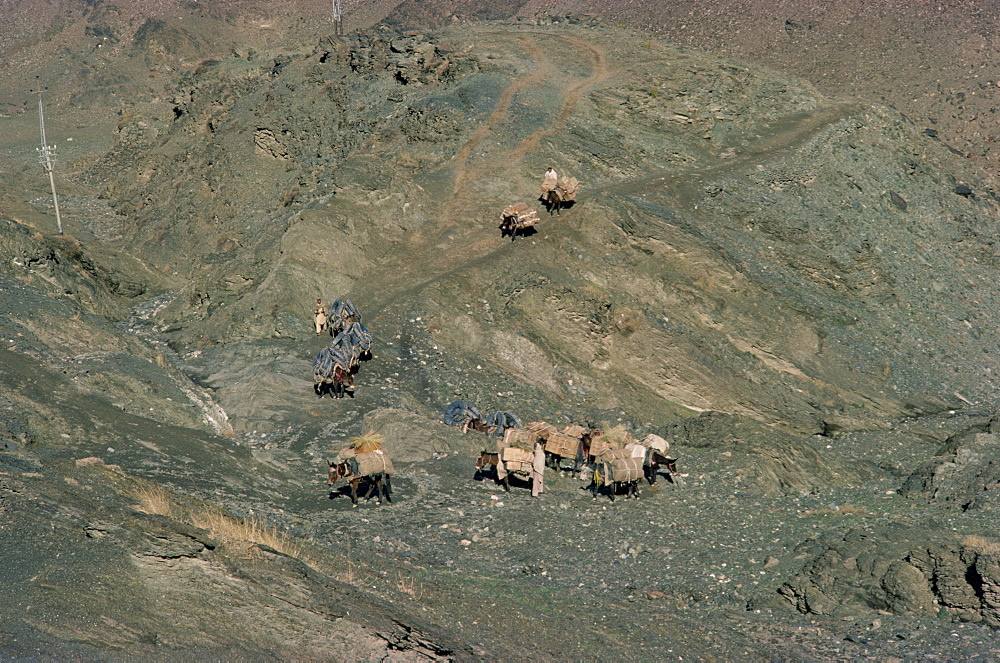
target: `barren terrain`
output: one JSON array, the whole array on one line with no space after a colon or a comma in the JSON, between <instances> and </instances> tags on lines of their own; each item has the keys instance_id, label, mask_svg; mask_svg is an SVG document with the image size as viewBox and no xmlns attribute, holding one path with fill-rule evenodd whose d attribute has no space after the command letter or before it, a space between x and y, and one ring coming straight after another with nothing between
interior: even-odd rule
<instances>
[{"instance_id":1,"label":"barren terrain","mask_svg":"<svg viewBox=\"0 0 1000 663\"><path fill-rule=\"evenodd\" d=\"M0 172L0 581L0 654L13 659L218 657L395 660L455 659L992 660L1000 653L1000 533L997 529L997 230L990 6L919 2L904 18L895 5L787 3L345 2L347 35L334 36L324 3L34 3L6 0L0 6ZM472 465L493 440L440 423L446 405L459 398L531 420L626 428L669 438L680 474L643 487L638 501L590 496L587 473L548 472L545 495L534 501L521 481L508 494ZM313 333L309 312L316 298L352 298L376 341L348 399L316 398L311 358L331 340ZM327 461L353 436L381 432L396 465L393 503L352 505L342 488L326 486ZM550 216L536 199L541 172L550 165L583 182L577 204ZM59 144L56 177L66 234L56 234L49 182L36 164L40 83L49 143ZM500 236L497 212L514 201L537 205L544 220L515 242Z\"/></svg>"}]
</instances>

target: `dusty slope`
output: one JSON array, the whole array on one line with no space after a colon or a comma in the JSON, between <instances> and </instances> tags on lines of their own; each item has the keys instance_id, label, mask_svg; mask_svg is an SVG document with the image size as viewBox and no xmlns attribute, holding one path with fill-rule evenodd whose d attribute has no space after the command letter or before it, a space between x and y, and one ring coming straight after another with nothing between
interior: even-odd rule
<instances>
[{"instance_id":1,"label":"dusty slope","mask_svg":"<svg viewBox=\"0 0 1000 663\"><path fill-rule=\"evenodd\" d=\"M599 27L490 24L407 36L380 29L344 40L293 36L231 40L232 20L202 16L189 51L161 52L185 16L144 29L145 41L124 39L122 88L136 97L115 105L113 150L101 125L77 119L69 182L79 211L67 221L79 244L12 226L5 237L6 338L3 479L6 541L38 542L5 555L6 616L5 653L28 656L205 655L234 646L225 606L241 605L241 648L248 656L283 656L308 642L320 658L353 640L359 658L386 654L566 658L617 656L635 647L657 658L696 655L747 659L972 656L1000 648L989 630L952 626L947 619L991 621L994 577L988 550L997 533L990 509L965 511L893 491L954 433L988 428L995 366L995 203L984 177L889 110L829 102L807 84L765 70ZM551 420L618 421L671 436L689 483L646 490L640 503L592 502L574 478L553 476L541 505L470 480L472 455L485 441L437 425L442 406L457 396ZM310 389L308 359L327 339L312 337L306 316L311 299L347 294L359 301L378 342L375 360L363 366L355 400L317 402ZM337 492L324 500L323 458L350 435L370 428L384 432L401 467L393 506L354 511ZM586 197L528 238L503 242L493 226L500 206L534 194L539 171L551 163L584 179ZM313 570L253 545L215 541L184 514L198 498L274 524L318 548L305 558ZM44 185L25 168L35 120L29 112L12 117L3 209L10 221L50 231ZM212 437L188 395L192 379L209 388L231 418L234 437ZM165 519L137 515L134 476L170 486L179 502ZM70 558L76 576L92 574L101 601L66 604L66 583L48 578ZM170 598L149 613L119 607L157 590ZM72 84L68 95L106 108L94 88ZM179 620L166 617L196 600L214 608ZM359 624L339 616L360 608L388 619ZM44 324L80 312L62 336ZM117 328L86 313L118 318L133 305L134 315ZM895 546L879 545L896 527L913 536ZM98 455L124 468L119 471L76 460ZM150 54L160 57L162 79L148 79ZM150 267L124 268L123 248ZM47 608L32 619L21 596ZM108 626L95 636L79 627L96 620ZM691 418L693 408L735 412ZM851 602L829 589L850 582ZM365 589L353 594L330 576ZM851 555L874 563L850 567Z\"/></svg>"},{"instance_id":2,"label":"dusty slope","mask_svg":"<svg viewBox=\"0 0 1000 663\"><path fill-rule=\"evenodd\" d=\"M883 1L849 0L835 3L806 0L711 0L664 0L655 2L588 0L529 0L525 2L490 3L478 0L402 1L388 19L401 26L438 25L460 18L479 19L514 16L534 21L572 23L583 17L598 17L609 24L636 28L678 44L749 60L804 78L828 96L858 98L895 107L920 126L938 132L938 138L990 173L998 170L997 94L1000 78L995 55L997 47L995 26L1000 9L995 2L917 0L904 3Z\"/></svg>"},{"instance_id":3,"label":"dusty slope","mask_svg":"<svg viewBox=\"0 0 1000 663\"><path fill-rule=\"evenodd\" d=\"M172 111L149 120L123 118L118 147L87 172L90 179L110 181L105 194L132 225L130 246L154 264L189 277L189 283L160 316L184 347L269 338L305 338L304 301L348 295L366 303L370 324L384 327L401 307L440 329L442 343L510 374L555 403L569 398L596 411L633 408L661 426L684 409L738 412L807 432L989 399L994 390L989 363L966 360L995 351L980 335L995 299L991 279L996 201L978 174L892 111L828 102L804 83L785 83L771 73L656 43L629 44L626 33L517 25L500 28L450 28L432 38L365 35L269 60L235 58L207 64L183 80ZM488 228L506 203L533 199L536 175L549 161L584 180L589 202L541 224L539 235L509 246ZM451 397L445 393L425 413L435 412Z\"/></svg>"}]
</instances>

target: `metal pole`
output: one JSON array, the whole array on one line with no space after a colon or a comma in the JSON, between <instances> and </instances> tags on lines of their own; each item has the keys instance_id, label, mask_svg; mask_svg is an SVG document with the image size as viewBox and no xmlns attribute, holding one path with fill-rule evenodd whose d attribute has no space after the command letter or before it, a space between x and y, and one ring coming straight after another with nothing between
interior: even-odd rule
<instances>
[{"instance_id":1,"label":"metal pole","mask_svg":"<svg viewBox=\"0 0 1000 663\"><path fill-rule=\"evenodd\" d=\"M38 149L40 158L43 168L49 177L56 217L58 232L61 236L63 232L60 213L54 179L54 155L55 145L49 146L46 141L44 115L42 96L42 90L40 86L38 91L39 99L38 103L39 111L40 130L41 140L41 148Z\"/></svg>"},{"instance_id":2,"label":"metal pole","mask_svg":"<svg viewBox=\"0 0 1000 663\"><path fill-rule=\"evenodd\" d=\"M333 19L335 30L335 34L339 35L343 35L342 11L341 0L332 0L332 7Z\"/></svg>"}]
</instances>

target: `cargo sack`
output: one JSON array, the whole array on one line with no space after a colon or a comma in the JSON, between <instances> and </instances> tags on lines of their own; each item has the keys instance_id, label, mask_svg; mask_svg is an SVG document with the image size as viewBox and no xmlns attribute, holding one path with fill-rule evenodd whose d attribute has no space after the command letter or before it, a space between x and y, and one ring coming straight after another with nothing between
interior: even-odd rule
<instances>
[{"instance_id":1,"label":"cargo sack","mask_svg":"<svg viewBox=\"0 0 1000 663\"><path fill-rule=\"evenodd\" d=\"M358 322L362 321L360 313L351 299L336 299L331 305L328 314L328 321L335 330L341 329L347 318L352 317Z\"/></svg>"},{"instance_id":2,"label":"cargo sack","mask_svg":"<svg viewBox=\"0 0 1000 663\"><path fill-rule=\"evenodd\" d=\"M354 456L354 460L357 468L356 473L361 476L370 476L381 473L392 474L394 470L392 463L388 455L384 452L380 450L368 453L360 453Z\"/></svg>"},{"instance_id":3,"label":"cargo sack","mask_svg":"<svg viewBox=\"0 0 1000 663\"><path fill-rule=\"evenodd\" d=\"M624 450L629 452L631 458L644 458L647 451L646 447L638 443L630 443L625 446Z\"/></svg>"},{"instance_id":4,"label":"cargo sack","mask_svg":"<svg viewBox=\"0 0 1000 663\"><path fill-rule=\"evenodd\" d=\"M328 347L318 352L313 361L314 382L319 383L331 381L334 373L334 359Z\"/></svg>"},{"instance_id":5,"label":"cargo sack","mask_svg":"<svg viewBox=\"0 0 1000 663\"><path fill-rule=\"evenodd\" d=\"M577 455L580 445L580 440L576 437L557 432L549 435L546 440L545 445L545 451L564 458L575 459Z\"/></svg>"},{"instance_id":6,"label":"cargo sack","mask_svg":"<svg viewBox=\"0 0 1000 663\"><path fill-rule=\"evenodd\" d=\"M654 434L648 434L641 442L642 445L648 448L654 449L658 451L662 454L666 454L669 449L669 443L663 438Z\"/></svg>"},{"instance_id":7,"label":"cargo sack","mask_svg":"<svg viewBox=\"0 0 1000 663\"><path fill-rule=\"evenodd\" d=\"M642 459L630 458L613 460L603 464L603 471L604 485L607 486L614 482L628 482L637 481L643 477L643 463Z\"/></svg>"},{"instance_id":8,"label":"cargo sack","mask_svg":"<svg viewBox=\"0 0 1000 663\"><path fill-rule=\"evenodd\" d=\"M494 429L489 435L502 439L507 429L512 428L521 428L522 424L520 419L515 413L508 411L498 411L488 417L486 424Z\"/></svg>"},{"instance_id":9,"label":"cargo sack","mask_svg":"<svg viewBox=\"0 0 1000 663\"><path fill-rule=\"evenodd\" d=\"M337 455L334 460L334 464L339 464L349 460L356 456L356 450L352 447L348 447L339 451Z\"/></svg>"},{"instance_id":10,"label":"cargo sack","mask_svg":"<svg viewBox=\"0 0 1000 663\"><path fill-rule=\"evenodd\" d=\"M563 201L569 202L574 200L579 188L579 181L574 177L570 177L564 176L559 179L558 187L561 191Z\"/></svg>"},{"instance_id":11,"label":"cargo sack","mask_svg":"<svg viewBox=\"0 0 1000 663\"><path fill-rule=\"evenodd\" d=\"M503 447L514 447L531 452L535 444L538 440L538 435L529 430L522 428L510 428L505 431L503 439Z\"/></svg>"},{"instance_id":12,"label":"cargo sack","mask_svg":"<svg viewBox=\"0 0 1000 663\"><path fill-rule=\"evenodd\" d=\"M604 462L610 462L616 460L633 458L632 451L628 449L609 449L602 452L599 456L599 461Z\"/></svg>"}]
</instances>

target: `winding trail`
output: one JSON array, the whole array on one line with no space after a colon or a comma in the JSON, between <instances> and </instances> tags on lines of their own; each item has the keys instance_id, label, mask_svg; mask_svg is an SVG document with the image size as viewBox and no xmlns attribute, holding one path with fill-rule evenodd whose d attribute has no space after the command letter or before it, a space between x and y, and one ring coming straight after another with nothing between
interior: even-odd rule
<instances>
[{"instance_id":1,"label":"winding trail","mask_svg":"<svg viewBox=\"0 0 1000 663\"><path fill-rule=\"evenodd\" d=\"M453 168L451 194L442 206L441 212L433 226L412 235L407 250L408 256L418 253L426 258L422 265L433 275L400 291L383 283L380 292L389 293L389 299L373 307L373 319L395 301L411 296L435 282L483 263L505 248L507 243L494 236L470 243L455 242L456 250L442 251L438 248L443 235L462 222L463 212L474 199L474 183L486 179L503 177L502 172L513 167L539 146L541 140L563 129L584 95L607 79L610 73L605 52L597 46L579 37L551 32L517 33L519 46L532 58L533 66L530 72L517 78L503 90L493 111L471 134L449 161L438 170ZM550 123L536 129L512 148L481 165L473 163L472 155L510 119L511 106L516 96L532 88L561 85L560 104ZM567 75L545 52L539 42L541 38L560 40L571 52L586 53L590 60L590 73L581 79L577 76ZM497 37L509 36L510 32L494 31L487 33Z\"/></svg>"},{"instance_id":2,"label":"winding trail","mask_svg":"<svg viewBox=\"0 0 1000 663\"><path fill-rule=\"evenodd\" d=\"M448 163L455 168L452 196L448 203L449 209L462 200L463 194L469 190L469 183L488 175L481 169L474 169L470 166L471 154L508 119L511 103L515 95L533 86L550 86L552 81L561 81L567 78L541 48L535 35L519 34L518 38L522 47L533 59L535 66L530 74L520 77L505 88L495 109L459 149ZM559 40L576 50L588 53L592 61L592 73L582 80L564 85L561 96L562 102L558 113L549 125L537 129L512 150L496 160L508 165L519 161L538 146L542 137L555 134L564 127L584 94L607 78L609 74L605 52L582 38L553 33L536 33L550 38ZM444 221L454 221L448 213L443 215ZM489 34L500 36L507 33L494 32Z\"/></svg>"},{"instance_id":3,"label":"winding trail","mask_svg":"<svg viewBox=\"0 0 1000 663\"><path fill-rule=\"evenodd\" d=\"M404 281L407 270L393 270L391 260L382 272L395 275L378 284L377 292L371 298L373 319L394 303L411 298L432 284L480 266L508 249L509 242L500 239L497 233L484 234L477 224L466 224L467 219L481 217L482 210L476 208L476 183L506 178L522 161L540 148L542 140L564 130L585 95L609 79L613 72L601 46L576 35L557 32L492 30L484 33L500 42L516 35L516 45L532 65L504 88L492 112L472 131L451 159L437 171L451 170L450 195L442 202L437 218L409 237L405 251L408 264L418 255L426 278L418 282ZM859 110L855 104L830 105L788 118L771 128L732 158L715 158L678 174L676 170L652 172L643 177L587 189L592 193L626 197L670 189L680 206L698 199L703 183L745 169L780 152L804 143L820 131ZM505 124L516 122L513 112L517 96L543 86L558 87L558 107L550 107L551 120L504 150L498 150L491 138L502 134ZM587 63L576 61L560 64L546 53L556 43L561 53L579 54ZM473 156L492 148L488 160ZM589 71L581 77L579 67L588 65Z\"/></svg>"}]
</instances>

